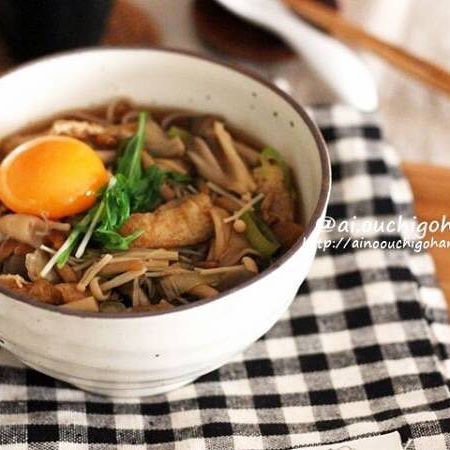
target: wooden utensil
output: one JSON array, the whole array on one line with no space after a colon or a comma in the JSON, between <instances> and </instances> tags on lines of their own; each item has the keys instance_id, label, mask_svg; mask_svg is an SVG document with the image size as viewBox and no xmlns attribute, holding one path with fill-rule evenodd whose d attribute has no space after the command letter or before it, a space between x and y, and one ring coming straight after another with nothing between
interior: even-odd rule
<instances>
[{"instance_id":1,"label":"wooden utensil","mask_svg":"<svg viewBox=\"0 0 450 450\"><path fill-rule=\"evenodd\" d=\"M450 73L441 67L415 56L399 47L388 43L366 32L357 26L348 21L340 14L334 10L314 0L283 0L286 4L292 8L304 19L318 26L332 35L350 44L358 46L364 49L369 50L399 69L433 87L440 90L450 96Z\"/></svg>"}]
</instances>

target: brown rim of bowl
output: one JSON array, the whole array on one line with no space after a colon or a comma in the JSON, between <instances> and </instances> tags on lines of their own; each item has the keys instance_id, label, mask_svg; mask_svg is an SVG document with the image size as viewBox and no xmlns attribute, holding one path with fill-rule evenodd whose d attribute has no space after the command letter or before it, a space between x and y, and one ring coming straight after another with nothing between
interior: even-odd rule
<instances>
[{"instance_id":1,"label":"brown rim of bowl","mask_svg":"<svg viewBox=\"0 0 450 450\"><path fill-rule=\"evenodd\" d=\"M170 310L158 312L103 313L63 310L57 306L46 304L0 286L0 293L29 305L62 314L85 318L116 319L141 318L178 313L223 299L237 291L268 276L286 261L303 246L303 242L310 236L326 206L331 182L331 175L330 164L327 147L319 130L304 109L290 96L271 83L252 72L237 65L222 62L190 51L173 48L149 47L102 47L81 49L49 55L18 66L5 72L0 76L0 80L15 72L46 61L76 54L131 51L171 53L199 59L237 72L246 77L250 78L274 92L292 107L306 124L314 139L320 154L322 178L319 198L311 218L306 226L303 234L290 249L265 270L249 280L211 299L199 300L189 304L178 306Z\"/></svg>"}]
</instances>

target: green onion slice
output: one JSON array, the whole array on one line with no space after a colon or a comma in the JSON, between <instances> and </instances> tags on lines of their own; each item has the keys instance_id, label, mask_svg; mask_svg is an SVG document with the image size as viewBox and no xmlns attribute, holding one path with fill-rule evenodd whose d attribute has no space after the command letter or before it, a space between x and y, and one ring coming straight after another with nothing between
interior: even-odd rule
<instances>
[{"instance_id":1,"label":"green onion slice","mask_svg":"<svg viewBox=\"0 0 450 450\"><path fill-rule=\"evenodd\" d=\"M269 258L280 248L280 244L267 224L252 211L247 211L240 217L246 224L246 237L254 249L258 251L264 258Z\"/></svg>"},{"instance_id":2,"label":"green onion slice","mask_svg":"<svg viewBox=\"0 0 450 450\"><path fill-rule=\"evenodd\" d=\"M190 142L193 138L192 134L183 128L175 126L171 126L167 132L167 136L171 139L178 137L179 138L186 144Z\"/></svg>"}]
</instances>

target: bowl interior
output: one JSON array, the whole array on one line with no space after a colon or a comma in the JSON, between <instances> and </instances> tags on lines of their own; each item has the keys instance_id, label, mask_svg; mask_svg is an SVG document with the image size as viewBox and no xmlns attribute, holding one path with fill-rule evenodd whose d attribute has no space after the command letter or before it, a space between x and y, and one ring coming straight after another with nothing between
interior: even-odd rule
<instances>
[{"instance_id":1,"label":"bowl interior","mask_svg":"<svg viewBox=\"0 0 450 450\"><path fill-rule=\"evenodd\" d=\"M317 205L321 194L324 168L313 133L300 115L296 106L272 88L258 80L225 66L191 55L162 50L112 49L76 52L45 59L25 66L5 76L0 79L0 96L2 103L0 114L0 138L26 125L46 118L64 110L98 105L117 97L127 97L137 103L158 107L179 108L220 114L233 125L266 144L274 147L282 153L295 172L301 195L299 200L305 224L310 220Z\"/></svg>"}]
</instances>

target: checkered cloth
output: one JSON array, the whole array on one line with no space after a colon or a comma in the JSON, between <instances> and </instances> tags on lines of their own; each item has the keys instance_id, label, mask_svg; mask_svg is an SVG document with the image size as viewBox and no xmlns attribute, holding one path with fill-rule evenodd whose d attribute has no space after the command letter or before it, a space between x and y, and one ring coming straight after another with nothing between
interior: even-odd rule
<instances>
[{"instance_id":1,"label":"checkered cloth","mask_svg":"<svg viewBox=\"0 0 450 450\"><path fill-rule=\"evenodd\" d=\"M319 252L308 278L290 309L274 327L245 353L223 367L174 392L139 400L115 401L89 394L25 368L4 352L0 354L0 444L6 449L30 448L37 449L106 449L110 448L191 449L290 449L312 444L340 442L353 438L398 430L407 449L439 450L450 447L450 330L443 296L434 283L432 262L426 253L415 253L410 249L385 250L338 245L340 237L358 239L355 233L324 232L323 239L336 239L334 248ZM328 143L332 160L334 185L328 214L340 222L356 215L360 220L396 218L400 213L411 220L411 192L401 173L395 154L380 138L380 131L372 116L362 115L343 107L311 109ZM398 234L368 236L387 243L407 239L403 232Z\"/></svg>"}]
</instances>

